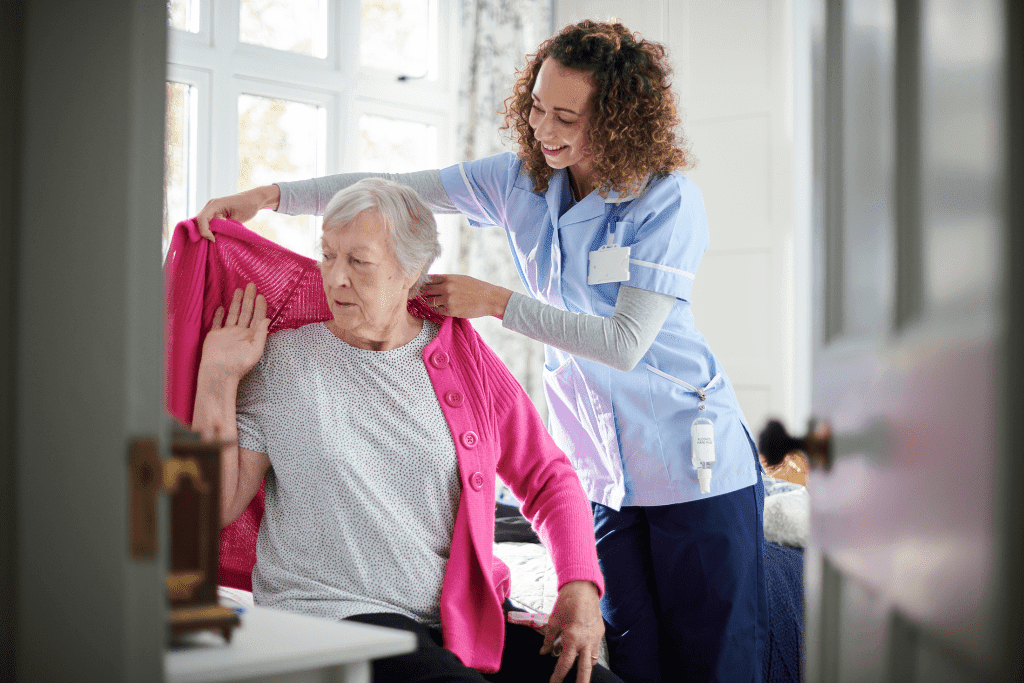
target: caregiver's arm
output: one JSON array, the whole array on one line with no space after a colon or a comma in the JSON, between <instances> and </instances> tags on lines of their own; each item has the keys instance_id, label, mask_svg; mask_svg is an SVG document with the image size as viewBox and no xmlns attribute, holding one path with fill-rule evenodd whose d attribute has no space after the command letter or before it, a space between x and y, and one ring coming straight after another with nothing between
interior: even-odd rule
<instances>
[{"instance_id":1,"label":"caregiver's arm","mask_svg":"<svg viewBox=\"0 0 1024 683\"><path fill-rule=\"evenodd\" d=\"M280 197L276 210L281 213L292 215L322 215L332 197L339 191L363 179L372 177L386 179L409 187L415 191L434 214L460 213L450 200L443 186L439 170L434 169L409 173L346 173L292 182L283 182L276 184L280 189Z\"/></svg>"},{"instance_id":2,"label":"caregiver's arm","mask_svg":"<svg viewBox=\"0 0 1024 683\"><path fill-rule=\"evenodd\" d=\"M595 361L621 371L630 371L647 352L668 316L675 302L675 297L621 284L613 314L609 318L566 311L518 293L512 295L505 310L503 326L582 358Z\"/></svg>"},{"instance_id":3,"label":"caregiver's arm","mask_svg":"<svg viewBox=\"0 0 1024 683\"><path fill-rule=\"evenodd\" d=\"M255 286L250 284L243 295L241 289L236 291L226 315L223 306L216 311L212 327L205 340L198 373L195 405L192 425L205 439L226 441L221 457L221 527L230 524L241 514L256 493L270 464L268 455L237 447L236 399L239 382L260 359L266 342L269 320L266 316L266 299L261 295L257 296Z\"/></svg>"},{"instance_id":4,"label":"caregiver's arm","mask_svg":"<svg viewBox=\"0 0 1024 683\"><path fill-rule=\"evenodd\" d=\"M647 352L671 311L675 301L673 296L625 285L620 286L612 317L607 317L570 312L542 302L525 295L463 275L432 275L421 291L431 304L435 305L445 313L456 317L471 318L488 315L501 318L504 327L582 358L595 361L621 371L630 371Z\"/></svg>"},{"instance_id":5,"label":"caregiver's arm","mask_svg":"<svg viewBox=\"0 0 1024 683\"><path fill-rule=\"evenodd\" d=\"M458 213L444 189L438 169L397 174L385 173L348 173L291 182L285 182L254 188L237 194L210 200L196 216L200 234L214 242L215 238L209 227L209 221L214 217L236 220L244 223L251 219L262 209L269 209L288 215L322 215L330 199L339 191L363 179L371 177L388 179L414 189L432 212L439 214Z\"/></svg>"}]
</instances>

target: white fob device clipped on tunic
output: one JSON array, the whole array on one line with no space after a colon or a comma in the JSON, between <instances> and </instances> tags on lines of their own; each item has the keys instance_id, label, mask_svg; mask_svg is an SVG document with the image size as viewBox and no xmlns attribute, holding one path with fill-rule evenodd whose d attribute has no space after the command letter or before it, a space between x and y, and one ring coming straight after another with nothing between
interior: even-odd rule
<instances>
[{"instance_id":1,"label":"white fob device clipped on tunic","mask_svg":"<svg viewBox=\"0 0 1024 683\"><path fill-rule=\"evenodd\" d=\"M587 284L594 285L628 281L630 276L629 267L630 247L616 247L615 242L615 230L609 234L607 243L596 250L589 252L589 268Z\"/></svg>"},{"instance_id":2,"label":"white fob device clipped on tunic","mask_svg":"<svg viewBox=\"0 0 1024 683\"><path fill-rule=\"evenodd\" d=\"M713 424L711 420L705 417L698 417L693 422L691 426L692 466L696 469L702 495L710 493L711 475L711 469L716 461L715 454Z\"/></svg>"}]
</instances>

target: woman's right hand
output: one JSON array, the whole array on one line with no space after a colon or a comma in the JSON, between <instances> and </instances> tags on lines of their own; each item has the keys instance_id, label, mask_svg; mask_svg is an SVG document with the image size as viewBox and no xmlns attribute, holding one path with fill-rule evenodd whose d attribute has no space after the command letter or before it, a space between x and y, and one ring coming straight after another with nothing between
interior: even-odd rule
<instances>
[{"instance_id":1,"label":"woman's right hand","mask_svg":"<svg viewBox=\"0 0 1024 683\"><path fill-rule=\"evenodd\" d=\"M234 195L209 200L196 217L200 234L211 241L215 241L215 237L209 227L209 223L212 218L232 219L244 223L252 219L260 209L268 208L277 210L280 200L280 189L277 184L254 188Z\"/></svg>"},{"instance_id":2,"label":"woman's right hand","mask_svg":"<svg viewBox=\"0 0 1024 683\"><path fill-rule=\"evenodd\" d=\"M258 363L265 347L270 321L266 316L267 302L264 296L257 294L255 284L249 283L244 292L240 289L235 290L230 306L226 313L222 306L215 311L212 327L204 342L200 366L203 373L222 380L239 381Z\"/></svg>"}]
</instances>

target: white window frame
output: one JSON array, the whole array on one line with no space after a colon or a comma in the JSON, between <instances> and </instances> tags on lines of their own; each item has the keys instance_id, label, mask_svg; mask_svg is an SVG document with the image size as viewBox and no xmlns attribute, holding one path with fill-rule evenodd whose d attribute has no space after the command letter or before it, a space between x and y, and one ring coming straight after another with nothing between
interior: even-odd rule
<instances>
[{"instance_id":1,"label":"white window frame","mask_svg":"<svg viewBox=\"0 0 1024 683\"><path fill-rule=\"evenodd\" d=\"M327 134L324 173L331 174L358 170L358 119L364 112L437 126L439 168L455 162L456 110L460 50L442 47L460 45L459 0L436 0L438 60L436 78L399 81L396 74L359 65L360 0L325 0L328 32L326 59L243 43L239 39L240 0L200 0L198 34L169 27L167 80L186 83L197 87L199 116L196 168L196 212L211 198L237 193L238 163L237 98L242 92L324 106L327 112Z\"/></svg>"},{"instance_id":2,"label":"white window frame","mask_svg":"<svg viewBox=\"0 0 1024 683\"><path fill-rule=\"evenodd\" d=\"M195 169L196 183L194 188L187 188L189 198L188 205L190 213L194 214L205 203L210 191L210 160L208 154L203 154L201 150L209 150L211 143L211 105L210 96L211 74L209 70L192 68L169 63L166 77L167 81L189 85L196 88L197 97L196 116L196 139L194 148L189 139L189 163ZM173 217L179 221L187 217Z\"/></svg>"}]
</instances>

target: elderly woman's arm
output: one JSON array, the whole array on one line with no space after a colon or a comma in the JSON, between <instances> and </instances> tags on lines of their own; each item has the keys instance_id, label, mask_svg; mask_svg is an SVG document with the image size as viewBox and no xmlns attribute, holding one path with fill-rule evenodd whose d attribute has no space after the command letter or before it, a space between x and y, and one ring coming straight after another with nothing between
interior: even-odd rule
<instances>
[{"instance_id":1,"label":"elderly woman's arm","mask_svg":"<svg viewBox=\"0 0 1024 683\"><path fill-rule=\"evenodd\" d=\"M549 619L542 653L550 652L556 638L561 635L562 650L552 680L559 681L578 659L579 680L588 680L591 668L598 655L604 630L599 601L604 585L597 557L590 505L568 458L554 443L530 400L516 380L489 348L481 343L481 367L490 369L486 383L497 409L496 424L501 449L496 471L523 503L522 512L528 518L549 551L558 577L559 593Z\"/></svg>"},{"instance_id":2,"label":"elderly woman's arm","mask_svg":"<svg viewBox=\"0 0 1024 683\"><path fill-rule=\"evenodd\" d=\"M237 447L236 401L239 382L260 359L266 342L269 320L266 316L266 299L257 293L254 284L249 284L244 293L237 289L226 315L223 306L216 311L212 327L205 340L198 374L196 397L192 427L206 439L226 441L221 458L221 527L231 523L240 515L257 491L270 462L268 455Z\"/></svg>"}]
</instances>

